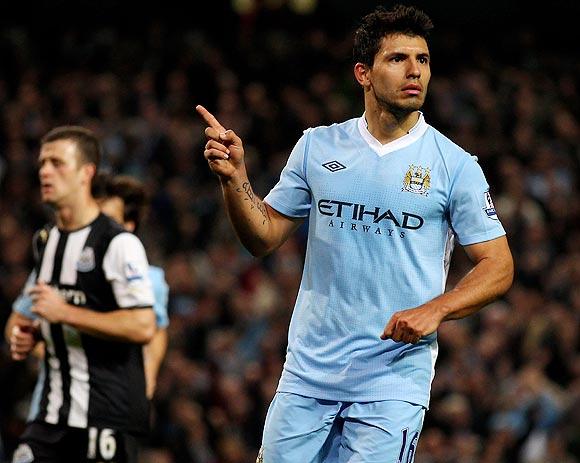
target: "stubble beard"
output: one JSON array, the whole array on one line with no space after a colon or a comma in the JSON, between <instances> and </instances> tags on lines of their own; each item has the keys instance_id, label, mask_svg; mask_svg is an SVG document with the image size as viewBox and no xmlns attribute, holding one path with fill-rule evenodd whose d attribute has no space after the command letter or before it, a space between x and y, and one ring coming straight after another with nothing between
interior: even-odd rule
<instances>
[{"instance_id":1,"label":"stubble beard","mask_svg":"<svg viewBox=\"0 0 580 463\"><path fill-rule=\"evenodd\" d=\"M423 105L424 101L414 98L406 101L407 104L402 104L386 98L380 96L375 93L375 98L380 109L386 112L390 113L398 120L402 120L412 113L421 109Z\"/></svg>"}]
</instances>

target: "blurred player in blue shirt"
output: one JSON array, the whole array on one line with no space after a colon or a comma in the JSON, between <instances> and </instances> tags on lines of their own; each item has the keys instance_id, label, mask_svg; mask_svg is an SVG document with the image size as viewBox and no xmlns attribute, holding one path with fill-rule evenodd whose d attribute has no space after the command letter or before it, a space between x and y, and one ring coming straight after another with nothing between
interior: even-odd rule
<instances>
[{"instance_id":1,"label":"blurred player in blue shirt","mask_svg":"<svg viewBox=\"0 0 580 463\"><path fill-rule=\"evenodd\" d=\"M513 265L505 233L496 213L484 175L476 159L428 124L421 112L431 75L429 50L426 38L433 24L428 16L413 7L397 6L389 11L380 8L363 18L354 38L354 75L364 91L365 114L342 123L307 129L294 147L278 183L263 201L254 193L246 172L242 140L231 130L227 130L203 107L196 108L208 125L205 158L220 181L229 216L241 241L256 256L266 255L279 247L307 217L309 221L309 234L303 275L290 326L286 360L277 391L268 411L259 463L317 463L321 462L412 463L427 407L437 354L437 329L441 322L468 316L504 293L512 283ZM451 254L455 240L461 243L474 266L455 287L444 293Z\"/></svg>"}]
</instances>

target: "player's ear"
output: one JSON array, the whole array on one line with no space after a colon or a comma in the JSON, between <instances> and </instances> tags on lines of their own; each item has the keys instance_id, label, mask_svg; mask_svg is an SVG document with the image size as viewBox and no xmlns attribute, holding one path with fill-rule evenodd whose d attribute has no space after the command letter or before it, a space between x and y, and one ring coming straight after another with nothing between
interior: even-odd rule
<instances>
[{"instance_id":1,"label":"player's ear","mask_svg":"<svg viewBox=\"0 0 580 463\"><path fill-rule=\"evenodd\" d=\"M97 169L96 170L96 165L92 163L86 163L81 166L81 169L84 175L83 181L90 185L95 177Z\"/></svg>"},{"instance_id":2,"label":"player's ear","mask_svg":"<svg viewBox=\"0 0 580 463\"><path fill-rule=\"evenodd\" d=\"M370 68L365 64L358 62L354 65L354 74L357 81L361 86L366 87L370 85L370 81L369 76Z\"/></svg>"}]
</instances>

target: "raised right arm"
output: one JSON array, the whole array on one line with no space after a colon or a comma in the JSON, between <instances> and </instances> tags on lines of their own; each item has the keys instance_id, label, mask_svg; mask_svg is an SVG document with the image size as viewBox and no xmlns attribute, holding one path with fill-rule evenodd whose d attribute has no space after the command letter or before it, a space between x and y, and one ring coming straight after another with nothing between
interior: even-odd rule
<instances>
[{"instance_id":1,"label":"raised right arm","mask_svg":"<svg viewBox=\"0 0 580 463\"><path fill-rule=\"evenodd\" d=\"M253 190L246 171L244 159L244 152L242 140L231 130L227 130L219 123L215 117L202 106L197 106L196 109L208 125L205 131L208 141L205 147L204 155L211 169L219 178L228 215L241 242L254 256L260 257L268 254L280 246L297 227L302 223L303 219L284 216L265 203Z\"/></svg>"}]
</instances>

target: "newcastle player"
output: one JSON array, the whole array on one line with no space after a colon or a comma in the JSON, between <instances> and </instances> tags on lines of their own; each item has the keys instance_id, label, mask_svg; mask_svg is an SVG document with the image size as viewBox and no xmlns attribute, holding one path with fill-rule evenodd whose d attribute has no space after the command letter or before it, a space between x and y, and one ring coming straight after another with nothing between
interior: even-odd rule
<instances>
[{"instance_id":1,"label":"newcastle player","mask_svg":"<svg viewBox=\"0 0 580 463\"><path fill-rule=\"evenodd\" d=\"M27 288L33 302L32 312L39 318L39 324L16 312L12 313L6 328L13 358L24 359L39 336L45 343L44 378L37 415L27 426L12 462L136 462L138 437L147 431L149 413L146 392L142 346L151 340L155 332L154 298L149 278L146 254L139 239L100 211L91 191L91 184L98 167L101 147L93 133L81 127L67 126L53 129L40 141L39 174L42 201L55 209L55 224L44 228L35 235L34 244L36 280Z\"/></svg>"}]
</instances>

